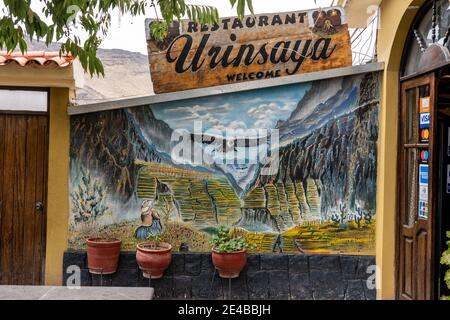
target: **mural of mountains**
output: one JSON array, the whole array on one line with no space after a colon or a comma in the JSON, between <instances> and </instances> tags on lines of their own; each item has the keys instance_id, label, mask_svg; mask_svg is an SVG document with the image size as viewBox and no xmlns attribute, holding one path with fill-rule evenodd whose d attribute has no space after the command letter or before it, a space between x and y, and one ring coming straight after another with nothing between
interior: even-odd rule
<instances>
[{"instance_id":1,"label":"mural of mountains","mask_svg":"<svg viewBox=\"0 0 450 320\"><path fill-rule=\"evenodd\" d=\"M316 128L307 134L280 149L280 167L276 176L260 178L260 183L275 182L305 181L309 179L320 180L322 197L320 210L326 215L322 218L328 218L327 211L338 208L340 201L344 200L350 207L354 208L358 200L366 200L369 207L374 207L376 174L376 161L378 134L378 125L377 74L368 74L361 78L359 88L351 85L354 78L342 78L342 87L334 88L330 81L322 81L313 86L288 120L277 127L283 132L293 129L287 134L292 136L295 131L305 132L305 129L294 129L310 127ZM337 90L337 94L317 106L313 112L309 112L311 93L324 88L324 84L329 84L327 93ZM325 123L322 127L316 123ZM304 118L298 115L303 114Z\"/></svg>"},{"instance_id":2,"label":"mural of mountains","mask_svg":"<svg viewBox=\"0 0 450 320\"><path fill-rule=\"evenodd\" d=\"M281 139L283 143L289 142L301 136L303 136L324 125L328 122L357 107L358 107L360 87L354 85L355 79L351 77L349 78L330 79L314 83L312 87L298 104L298 106L291 115L288 120L279 122L276 127L280 130ZM318 104L317 101L323 101Z\"/></svg>"},{"instance_id":3,"label":"mural of mountains","mask_svg":"<svg viewBox=\"0 0 450 320\"><path fill-rule=\"evenodd\" d=\"M377 74L366 74L305 84L258 90L204 98L76 116L72 118L71 155L71 191L76 190L86 171L100 181L108 192L103 200L110 210L114 221L120 221L120 232L138 224L140 202L145 199L153 200L160 213L166 239L179 244L187 242L192 250L203 251L204 239L222 223L231 226L257 246L257 251L308 252L337 252L366 253L373 249L373 233L375 207L379 93ZM224 132L226 128L277 128L280 132L279 162L274 174L262 175L262 166L257 164L242 165L217 163L201 165L187 162L181 163L170 156L175 143L170 140L175 129L184 129L192 132L193 120L203 121L204 130L215 129ZM79 232L75 223L71 246L76 247ZM199 147L209 157L214 157L206 143ZM118 224L103 222L106 228L119 229ZM73 215L81 214L74 209Z\"/></svg>"}]
</instances>

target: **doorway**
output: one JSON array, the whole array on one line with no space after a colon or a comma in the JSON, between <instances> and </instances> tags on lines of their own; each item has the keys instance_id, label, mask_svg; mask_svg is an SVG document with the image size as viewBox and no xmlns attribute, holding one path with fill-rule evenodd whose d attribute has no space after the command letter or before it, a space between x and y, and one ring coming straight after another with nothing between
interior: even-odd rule
<instances>
[{"instance_id":1,"label":"doorway","mask_svg":"<svg viewBox=\"0 0 450 320\"><path fill-rule=\"evenodd\" d=\"M436 277L436 291L437 297L446 296L450 295L450 291L447 287L444 281L444 276L446 269L439 262L440 257L447 247L447 243L448 239L446 234L450 229L450 69L443 69L438 75L439 81L437 105L437 131L436 135L437 143L437 165L438 169L436 182L438 187L437 197L436 234L436 250L438 254L435 271Z\"/></svg>"},{"instance_id":2,"label":"doorway","mask_svg":"<svg viewBox=\"0 0 450 320\"><path fill-rule=\"evenodd\" d=\"M397 298L408 300L428 300L434 298L434 222L435 216L434 181L433 174L435 169L433 165L435 148L435 126L436 82L434 72L402 83L402 100L400 116L399 147L398 223L397 252Z\"/></svg>"},{"instance_id":3,"label":"doorway","mask_svg":"<svg viewBox=\"0 0 450 320\"><path fill-rule=\"evenodd\" d=\"M48 91L17 89L0 89L0 163L0 285L39 285L44 283L44 272L46 225L47 173L48 141Z\"/></svg>"},{"instance_id":4,"label":"doorway","mask_svg":"<svg viewBox=\"0 0 450 320\"><path fill-rule=\"evenodd\" d=\"M447 291L442 279L445 270L439 264L440 257L446 246L446 231L450 231L450 90L450 69L444 68L416 78L404 81L401 87L401 107L399 131L399 164L398 207L397 266L397 298L405 300L426 300L437 299Z\"/></svg>"}]
</instances>

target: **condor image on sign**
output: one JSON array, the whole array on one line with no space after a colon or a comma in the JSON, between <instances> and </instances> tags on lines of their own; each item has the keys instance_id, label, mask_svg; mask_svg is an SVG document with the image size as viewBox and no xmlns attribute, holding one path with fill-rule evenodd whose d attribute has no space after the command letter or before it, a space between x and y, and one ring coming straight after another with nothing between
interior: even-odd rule
<instances>
[{"instance_id":1,"label":"condor image on sign","mask_svg":"<svg viewBox=\"0 0 450 320\"><path fill-rule=\"evenodd\" d=\"M246 16L242 20L236 17L221 18L219 24L203 25L187 20L173 23L165 40L157 41L152 38L150 30L153 19L146 19L146 29L151 75L155 93L164 93L248 81L278 77L342 67L352 66L352 57L350 37L344 8L339 7L265 15Z\"/></svg>"}]
</instances>

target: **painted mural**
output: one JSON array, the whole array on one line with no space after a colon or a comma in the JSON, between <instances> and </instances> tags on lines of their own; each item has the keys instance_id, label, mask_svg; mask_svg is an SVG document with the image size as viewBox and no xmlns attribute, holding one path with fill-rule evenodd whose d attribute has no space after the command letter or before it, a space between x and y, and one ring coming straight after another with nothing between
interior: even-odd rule
<instances>
[{"instance_id":1,"label":"painted mural","mask_svg":"<svg viewBox=\"0 0 450 320\"><path fill-rule=\"evenodd\" d=\"M123 250L134 250L136 243L157 236L172 244L175 250L199 252L210 251L210 239L219 225L227 225L255 245L257 252L353 254L371 255L375 253L375 230L379 86L378 74L371 73L304 84L296 84L255 90L75 116L71 118L70 234L69 249L82 249L86 238L94 235L116 237L123 240Z\"/></svg>"}]
</instances>

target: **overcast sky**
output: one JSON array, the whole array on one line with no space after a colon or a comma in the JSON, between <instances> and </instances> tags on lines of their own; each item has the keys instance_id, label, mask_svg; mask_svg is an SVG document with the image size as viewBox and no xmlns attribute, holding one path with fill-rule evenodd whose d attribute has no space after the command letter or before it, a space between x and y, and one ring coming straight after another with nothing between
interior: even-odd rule
<instances>
[{"instance_id":1,"label":"overcast sky","mask_svg":"<svg viewBox=\"0 0 450 320\"><path fill-rule=\"evenodd\" d=\"M145 16L136 17L122 16L120 19L118 13L113 15L112 27L107 37L102 44L101 48L118 48L147 54L145 34L145 27L144 22L145 18L155 18L155 14L153 8L147 8ZM253 0L255 13L268 13L281 12L314 8L318 6L326 7L330 6L333 0L317 0L317 6L313 0ZM223 17L236 15L235 10L231 8L229 0L187 0L186 2L190 4L197 4L212 5L217 7L221 16Z\"/></svg>"},{"instance_id":2,"label":"overcast sky","mask_svg":"<svg viewBox=\"0 0 450 320\"><path fill-rule=\"evenodd\" d=\"M145 35L145 18L156 18L153 7L146 7L146 14L138 17L124 16L120 16L117 11L112 12L112 25L108 35L104 40L100 48L117 48L147 54L147 49ZM253 4L255 13L271 13L292 11L310 9L318 7L330 7L333 3L337 3L337 0L315 0L299 0L253 0ZM217 7L221 17L236 16L236 10L231 8L229 0L186 0L187 4L208 5ZM40 13L44 5L41 1L33 1L31 5L34 11ZM74 31L83 39L83 32L79 31ZM0 1L0 10L4 10L4 4ZM41 17L45 20L50 20L43 16ZM0 12L0 17L2 16L2 12Z\"/></svg>"}]
</instances>

